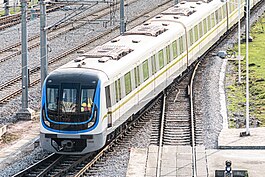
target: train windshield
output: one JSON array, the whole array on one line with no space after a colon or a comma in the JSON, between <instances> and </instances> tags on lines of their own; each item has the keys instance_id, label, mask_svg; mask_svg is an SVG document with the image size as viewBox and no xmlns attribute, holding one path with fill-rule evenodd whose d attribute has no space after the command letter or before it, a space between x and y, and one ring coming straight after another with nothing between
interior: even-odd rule
<instances>
[{"instance_id":1,"label":"train windshield","mask_svg":"<svg viewBox=\"0 0 265 177\"><path fill-rule=\"evenodd\" d=\"M73 113L77 112L78 101L77 88L73 88L64 86L62 89L62 93L61 106L60 104L61 108L61 111L64 113Z\"/></svg>"},{"instance_id":2,"label":"train windshield","mask_svg":"<svg viewBox=\"0 0 265 177\"><path fill-rule=\"evenodd\" d=\"M60 86L55 86L47 87L47 107L49 112L66 113L70 113L68 114L75 113L91 113L92 109L95 91L96 88L91 87L87 86L81 86L81 88L80 89L80 84L62 84L60 89L59 90ZM61 94L60 95L60 90L61 90Z\"/></svg>"},{"instance_id":3,"label":"train windshield","mask_svg":"<svg viewBox=\"0 0 265 177\"><path fill-rule=\"evenodd\" d=\"M59 87L50 87L52 88L47 88L47 104L48 110L52 111L56 111L58 110L59 94Z\"/></svg>"},{"instance_id":4,"label":"train windshield","mask_svg":"<svg viewBox=\"0 0 265 177\"><path fill-rule=\"evenodd\" d=\"M82 88L81 91L81 104L80 102L81 106L80 111L83 112L89 112L93 111L90 109L92 109L93 101L92 102L94 95L95 89L87 88Z\"/></svg>"}]
</instances>

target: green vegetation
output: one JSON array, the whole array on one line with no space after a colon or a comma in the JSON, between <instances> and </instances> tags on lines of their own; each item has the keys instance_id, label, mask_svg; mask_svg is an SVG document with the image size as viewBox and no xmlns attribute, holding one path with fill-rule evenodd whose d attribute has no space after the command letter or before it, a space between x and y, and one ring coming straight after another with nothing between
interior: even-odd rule
<instances>
[{"instance_id":1,"label":"green vegetation","mask_svg":"<svg viewBox=\"0 0 265 177\"><path fill-rule=\"evenodd\" d=\"M20 7L12 8L14 7L10 8L10 14L15 14L20 12ZM3 16L4 16L5 12L5 10L1 10L0 13L0 17Z\"/></svg>"},{"instance_id":2,"label":"green vegetation","mask_svg":"<svg viewBox=\"0 0 265 177\"><path fill-rule=\"evenodd\" d=\"M10 4L10 6L13 6L8 10L10 10L10 14L13 14L20 13L20 3L18 6L14 7L13 4ZM37 4L38 6L38 0L31 0L28 5L28 9L29 8L32 6L34 6L34 8ZM4 16L5 12L5 10L0 10L0 17L3 16ZM5 8L0 8L3 9Z\"/></svg>"},{"instance_id":3,"label":"green vegetation","mask_svg":"<svg viewBox=\"0 0 265 177\"><path fill-rule=\"evenodd\" d=\"M265 126L265 22L265 18L264 16L252 27L250 35L253 37L253 42L249 42L249 79L250 107L250 120L258 120L261 122L261 126ZM245 60L241 62L242 76L242 85L237 84L238 80L238 62L232 62L232 68L233 72L228 72L226 81L229 82L226 89L228 102L228 110L230 119L239 118L244 119L246 110L245 105L246 100L245 96L246 90L245 84L246 68ZM245 56L245 43L241 45L241 51L243 56ZM234 121L230 121L230 126L234 128L235 124ZM237 51L237 47L233 50Z\"/></svg>"}]
</instances>

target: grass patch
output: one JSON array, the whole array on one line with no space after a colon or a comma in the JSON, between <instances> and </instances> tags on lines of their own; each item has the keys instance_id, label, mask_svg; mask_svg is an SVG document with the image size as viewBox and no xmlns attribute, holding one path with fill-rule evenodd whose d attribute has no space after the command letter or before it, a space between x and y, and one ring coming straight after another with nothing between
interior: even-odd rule
<instances>
[{"instance_id":1,"label":"grass patch","mask_svg":"<svg viewBox=\"0 0 265 177\"><path fill-rule=\"evenodd\" d=\"M259 21L255 23L251 29L251 33L250 34L253 38L253 42L249 42L249 77L250 109L250 121L258 120L261 122L261 126L265 126L265 22L265 17L263 16ZM237 84L238 72L238 62L236 61L230 63L232 68L230 73L226 75L229 82L226 88L228 102L228 106L229 118L236 119L241 118L241 121L244 121L245 117L246 108L245 107L246 97L245 92L246 94L246 64L245 60L241 62L242 76L242 84L240 85ZM245 44L241 44L241 55L245 56ZM230 120L230 126L234 128L234 125ZM237 45L233 50L237 51ZM237 116L240 114L242 116Z\"/></svg>"},{"instance_id":2,"label":"grass patch","mask_svg":"<svg viewBox=\"0 0 265 177\"><path fill-rule=\"evenodd\" d=\"M14 14L20 13L20 4L15 7L14 6L13 4L10 4L11 8L10 6L9 11L11 15ZM30 10L31 6L35 6L38 5L38 0L32 0L34 1L30 1L28 5L28 11ZM0 17L3 16L4 16L5 12L5 10L0 10Z\"/></svg>"}]
</instances>

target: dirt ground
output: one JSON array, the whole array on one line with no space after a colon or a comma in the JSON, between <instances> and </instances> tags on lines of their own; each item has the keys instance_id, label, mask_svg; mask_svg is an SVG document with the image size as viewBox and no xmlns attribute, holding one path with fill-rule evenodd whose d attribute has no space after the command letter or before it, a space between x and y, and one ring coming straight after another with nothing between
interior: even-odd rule
<instances>
[{"instance_id":1,"label":"dirt ground","mask_svg":"<svg viewBox=\"0 0 265 177\"><path fill-rule=\"evenodd\" d=\"M13 124L8 125L7 128L7 132L1 137L0 142L0 149L3 150L4 148L8 148L17 142L15 141L21 139L32 133L30 132L33 130L39 129L39 121L38 119L34 119L30 121L19 121Z\"/></svg>"}]
</instances>

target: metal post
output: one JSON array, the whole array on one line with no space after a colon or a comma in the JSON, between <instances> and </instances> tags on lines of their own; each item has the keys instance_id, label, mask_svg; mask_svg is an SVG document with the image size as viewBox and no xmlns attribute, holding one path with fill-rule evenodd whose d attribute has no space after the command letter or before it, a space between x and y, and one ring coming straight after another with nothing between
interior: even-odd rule
<instances>
[{"instance_id":1,"label":"metal post","mask_svg":"<svg viewBox=\"0 0 265 177\"><path fill-rule=\"evenodd\" d=\"M124 19L125 21L124 17L125 19L124 14L124 0L121 0L120 3L120 33L121 35L124 34L125 30L125 24Z\"/></svg>"},{"instance_id":2,"label":"metal post","mask_svg":"<svg viewBox=\"0 0 265 177\"><path fill-rule=\"evenodd\" d=\"M44 1L45 0L41 0L40 3L40 38L40 51L41 69L41 89L43 84L43 83L47 75L48 71L47 72L48 65L47 48L47 30L45 29L46 25L46 5Z\"/></svg>"},{"instance_id":3,"label":"metal post","mask_svg":"<svg viewBox=\"0 0 265 177\"><path fill-rule=\"evenodd\" d=\"M21 0L21 19L22 37L22 75L22 109L24 109L28 108L28 67L27 63L28 59L28 45L27 40L28 42L27 29L27 11L26 13L27 7L27 1L25 0Z\"/></svg>"},{"instance_id":4,"label":"metal post","mask_svg":"<svg viewBox=\"0 0 265 177\"><path fill-rule=\"evenodd\" d=\"M249 128L249 68L248 61L249 57L248 53L249 41L249 0L247 0L246 7L247 5L246 20L246 135L250 135Z\"/></svg>"},{"instance_id":5,"label":"metal post","mask_svg":"<svg viewBox=\"0 0 265 177\"><path fill-rule=\"evenodd\" d=\"M241 40L240 38L241 34L240 17L241 17L240 14L240 7L241 5L240 0L238 0L238 60L239 58L238 63L238 82L240 85L241 81Z\"/></svg>"},{"instance_id":6,"label":"metal post","mask_svg":"<svg viewBox=\"0 0 265 177\"><path fill-rule=\"evenodd\" d=\"M9 0L4 0L4 3L5 15L6 16L10 15L9 6Z\"/></svg>"},{"instance_id":7,"label":"metal post","mask_svg":"<svg viewBox=\"0 0 265 177\"><path fill-rule=\"evenodd\" d=\"M21 27L22 33L21 31L22 38L21 36L22 42L21 40L22 46L22 109L17 113L17 117L20 119L31 119L31 115L32 111L28 108L28 67L28 47L27 24L27 0L21 0Z\"/></svg>"},{"instance_id":8,"label":"metal post","mask_svg":"<svg viewBox=\"0 0 265 177\"><path fill-rule=\"evenodd\" d=\"M16 12L17 0L14 0L13 5L13 11Z\"/></svg>"},{"instance_id":9,"label":"metal post","mask_svg":"<svg viewBox=\"0 0 265 177\"><path fill-rule=\"evenodd\" d=\"M29 19L34 20L36 17L36 11L32 5L30 10L31 14L31 18Z\"/></svg>"}]
</instances>

